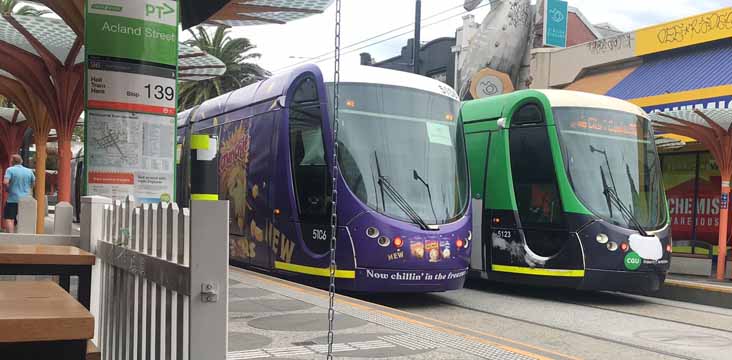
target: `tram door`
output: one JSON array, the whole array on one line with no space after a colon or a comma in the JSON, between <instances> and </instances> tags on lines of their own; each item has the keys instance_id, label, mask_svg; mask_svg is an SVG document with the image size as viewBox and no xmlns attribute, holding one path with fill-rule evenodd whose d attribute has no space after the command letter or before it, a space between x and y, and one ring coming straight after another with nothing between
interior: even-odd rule
<instances>
[{"instance_id":1,"label":"tram door","mask_svg":"<svg viewBox=\"0 0 732 360\"><path fill-rule=\"evenodd\" d=\"M516 249L516 244L523 238L521 244L525 253L521 259L512 257L510 265L531 267L543 265L562 249L569 236L566 224L557 183L549 136L549 128L547 127L543 110L538 104L528 103L517 110L512 116L508 136L513 189L518 217L516 227L518 233L503 237L498 234L506 243L502 245L509 249Z\"/></svg>"},{"instance_id":2,"label":"tram door","mask_svg":"<svg viewBox=\"0 0 732 360\"><path fill-rule=\"evenodd\" d=\"M317 92L316 82L314 78L306 77L298 84L289 109L289 139L293 186L298 214L296 227L299 227L305 247L314 254L323 254L329 251L331 178L329 174L329 166L326 160L325 151L323 115L325 110L320 104L320 99Z\"/></svg>"}]
</instances>

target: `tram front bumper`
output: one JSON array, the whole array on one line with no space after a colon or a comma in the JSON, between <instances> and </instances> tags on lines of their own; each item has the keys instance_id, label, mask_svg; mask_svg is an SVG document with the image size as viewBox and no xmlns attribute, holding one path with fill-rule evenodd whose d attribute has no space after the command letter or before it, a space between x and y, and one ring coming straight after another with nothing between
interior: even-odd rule
<instances>
[{"instance_id":1,"label":"tram front bumper","mask_svg":"<svg viewBox=\"0 0 732 360\"><path fill-rule=\"evenodd\" d=\"M666 277L666 271L621 271L594 269L586 269L584 277L579 287L581 290L612 290L636 292L651 292L658 291L664 282Z\"/></svg>"}]
</instances>

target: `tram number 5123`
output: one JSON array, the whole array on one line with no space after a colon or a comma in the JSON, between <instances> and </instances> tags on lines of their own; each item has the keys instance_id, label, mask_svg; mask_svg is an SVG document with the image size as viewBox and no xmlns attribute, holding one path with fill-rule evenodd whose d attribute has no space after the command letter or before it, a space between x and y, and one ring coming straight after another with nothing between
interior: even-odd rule
<instances>
[{"instance_id":1,"label":"tram number 5123","mask_svg":"<svg viewBox=\"0 0 732 360\"><path fill-rule=\"evenodd\" d=\"M328 240L327 239L327 233L325 230L319 229L314 229L313 228L312 233L313 240L324 241Z\"/></svg>"},{"instance_id":2,"label":"tram number 5123","mask_svg":"<svg viewBox=\"0 0 732 360\"><path fill-rule=\"evenodd\" d=\"M494 233L499 237L505 239L510 239L512 236L512 232L509 230L498 230Z\"/></svg>"}]
</instances>

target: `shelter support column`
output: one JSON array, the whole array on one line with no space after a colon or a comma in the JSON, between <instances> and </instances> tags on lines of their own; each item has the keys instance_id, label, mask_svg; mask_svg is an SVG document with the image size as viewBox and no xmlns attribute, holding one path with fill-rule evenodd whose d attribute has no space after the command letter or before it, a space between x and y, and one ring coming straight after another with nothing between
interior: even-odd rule
<instances>
[{"instance_id":1,"label":"shelter support column","mask_svg":"<svg viewBox=\"0 0 732 360\"><path fill-rule=\"evenodd\" d=\"M716 276L717 280L724 280L726 263L728 227L729 206L730 180L723 180L721 188L720 209L720 216L719 233L718 246L717 269Z\"/></svg>"},{"instance_id":2,"label":"shelter support column","mask_svg":"<svg viewBox=\"0 0 732 360\"><path fill-rule=\"evenodd\" d=\"M34 190L34 196L37 200L36 229L36 234L45 234L45 221L46 207L45 196L47 149L46 150L48 137L37 134L35 135L36 155L35 166L36 178Z\"/></svg>"},{"instance_id":3,"label":"shelter support column","mask_svg":"<svg viewBox=\"0 0 732 360\"><path fill-rule=\"evenodd\" d=\"M71 202L70 190L71 188L71 161L72 157L71 148L71 140L66 137L59 136L58 139L58 182L57 186L58 192L58 202Z\"/></svg>"}]
</instances>

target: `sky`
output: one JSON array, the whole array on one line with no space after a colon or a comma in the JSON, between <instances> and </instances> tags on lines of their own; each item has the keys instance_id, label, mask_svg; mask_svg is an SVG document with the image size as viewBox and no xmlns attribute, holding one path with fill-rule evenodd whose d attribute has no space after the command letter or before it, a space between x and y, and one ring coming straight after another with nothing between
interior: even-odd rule
<instances>
[{"instance_id":1,"label":"sky","mask_svg":"<svg viewBox=\"0 0 732 360\"><path fill-rule=\"evenodd\" d=\"M378 61L398 55L402 46L412 37L415 0L342 0L342 40L343 54L342 63L359 64L359 53L368 52ZM255 51L261 54L259 64L266 69L275 73L297 63L318 61L306 59L326 54L328 58L333 51L335 6L331 5L324 13L299 20L283 25L266 25L232 28L232 37L247 37L258 47ZM569 5L578 8L591 23L609 22L624 32L701 13L732 5L732 0L569 0ZM422 0L422 41L427 41L440 37L453 37L456 28L462 25L462 18L466 13L462 6L464 0ZM472 12L476 21L481 22L490 9L489 0L484 0L482 6ZM345 47L401 27L401 29L349 48ZM333 62L320 62L326 67Z\"/></svg>"}]
</instances>

